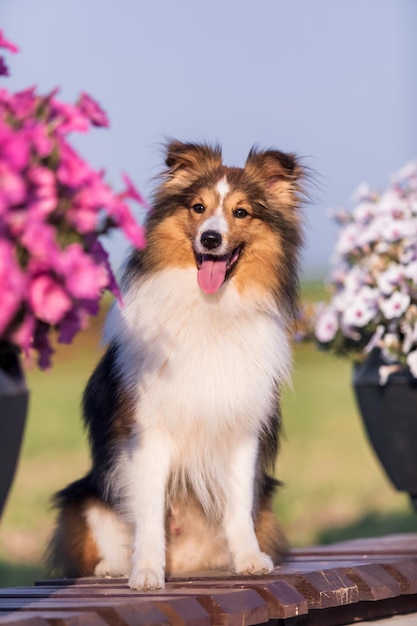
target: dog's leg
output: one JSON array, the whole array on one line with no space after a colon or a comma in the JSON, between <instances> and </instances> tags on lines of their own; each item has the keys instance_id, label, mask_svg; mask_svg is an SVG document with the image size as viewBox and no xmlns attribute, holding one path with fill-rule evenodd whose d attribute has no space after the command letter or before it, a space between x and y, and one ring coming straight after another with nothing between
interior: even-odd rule
<instances>
[{"instance_id":1,"label":"dog's leg","mask_svg":"<svg viewBox=\"0 0 417 626\"><path fill-rule=\"evenodd\" d=\"M255 472L258 453L258 439L254 436L237 443L231 452L230 475L225 494L226 498L224 524L229 547L234 563L234 568L237 573L247 573L252 574L267 573L273 571L273 561L269 556L261 551L256 537L252 515L254 500Z\"/></svg>"},{"instance_id":2,"label":"dog's leg","mask_svg":"<svg viewBox=\"0 0 417 626\"><path fill-rule=\"evenodd\" d=\"M129 585L132 589L146 590L162 588L166 585L164 572L166 555L165 534L165 493L170 467L170 448L169 441L159 432L147 430L141 434L141 441L139 447L132 453L131 462L132 499L134 510L135 529L133 551L133 565Z\"/></svg>"}]
</instances>

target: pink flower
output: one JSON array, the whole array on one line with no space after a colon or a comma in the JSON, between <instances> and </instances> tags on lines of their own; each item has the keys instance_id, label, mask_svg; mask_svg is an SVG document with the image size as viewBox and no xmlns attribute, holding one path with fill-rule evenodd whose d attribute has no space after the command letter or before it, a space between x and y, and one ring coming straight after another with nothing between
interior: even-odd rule
<instances>
[{"instance_id":1,"label":"pink flower","mask_svg":"<svg viewBox=\"0 0 417 626\"><path fill-rule=\"evenodd\" d=\"M0 76L9 76L9 69L3 57L1 55L0 57Z\"/></svg>"},{"instance_id":2,"label":"pink flower","mask_svg":"<svg viewBox=\"0 0 417 626\"><path fill-rule=\"evenodd\" d=\"M36 151L38 155L42 158L47 156L51 153L53 148L53 144L48 134L47 128L39 123L35 124L31 123L25 126L29 138L32 145Z\"/></svg>"},{"instance_id":3,"label":"pink flower","mask_svg":"<svg viewBox=\"0 0 417 626\"><path fill-rule=\"evenodd\" d=\"M68 210L66 216L71 225L80 233L85 234L90 233L95 231L98 225L100 216L98 210L94 208L79 206L78 207L74 202Z\"/></svg>"},{"instance_id":4,"label":"pink flower","mask_svg":"<svg viewBox=\"0 0 417 626\"><path fill-rule=\"evenodd\" d=\"M13 53L17 53L20 49L14 44L5 38L1 29L0 31L0 48L4 48Z\"/></svg>"},{"instance_id":5,"label":"pink flower","mask_svg":"<svg viewBox=\"0 0 417 626\"><path fill-rule=\"evenodd\" d=\"M91 180L94 176L94 174L88 165L65 141L61 140L59 144L60 162L56 173L58 181L71 188L77 188Z\"/></svg>"},{"instance_id":6,"label":"pink flower","mask_svg":"<svg viewBox=\"0 0 417 626\"><path fill-rule=\"evenodd\" d=\"M100 211L114 201L114 195L108 187L102 181L100 176L93 172L87 186L83 185L79 190L74 197L70 208L68 209L67 216L68 221L81 233L90 233L96 230L100 220Z\"/></svg>"},{"instance_id":7,"label":"pink flower","mask_svg":"<svg viewBox=\"0 0 417 626\"><path fill-rule=\"evenodd\" d=\"M9 241L0 239L0 292L1 296L0 317L0 336L12 322L20 306L25 294L26 280L17 262L12 243Z\"/></svg>"},{"instance_id":8,"label":"pink flower","mask_svg":"<svg viewBox=\"0 0 417 626\"><path fill-rule=\"evenodd\" d=\"M44 368L50 365L52 351L50 337L53 325L61 342L70 342L78 331L86 326L89 316L97 314L102 291L107 289L120 299L120 294L105 251L97 237L119 226L136 246L144 246L143 228L137 225L125 200L130 200L144 206L144 200L128 177L124 175L125 191L116 195L105 182L103 173L94 170L67 141L67 132L88 130L92 126L109 126L106 113L94 99L83 92L76 106L57 101L57 90L40 97L33 86L14 94L0 88L0 335L18 345L26 352L33 349L38 353L40 367ZM16 53L17 47L5 39L0 30L0 46ZM7 73L7 67L0 56L0 73Z\"/></svg>"},{"instance_id":9,"label":"pink flower","mask_svg":"<svg viewBox=\"0 0 417 626\"><path fill-rule=\"evenodd\" d=\"M71 308L72 302L61 285L54 280L50 275L42 274L34 278L29 286L29 301L35 316L47 323L56 325Z\"/></svg>"},{"instance_id":10,"label":"pink flower","mask_svg":"<svg viewBox=\"0 0 417 626\"><path fill-rule=\"evenodd\" d=\"M64 134L75 131L80 132L86 132L89 127L88 120L78 107L70 104L60 102L54 98L51 101L51 108L52 118L56 126L57 130L60 134Z\"/></svg>"},{"instance_id":11,"label":"pink flower","mask_svg":"<svg viewBox=\"0 0 417 626\"><path fill-rule=\"evenodd\" d=\"M29 160L30 152L30 145L25 132L12 130L9 126L0 119L0 159L6 161L9 168L18 173L26 166Z\"/></svg>"},{"instance_id":12,"label":"pink flower","mask_svg":"<svg viewBox=\"0 0 417 626\"><path fill-rule=\"evenodd\" d=\"M74 202L81 207L93 207L96 209L101 209L106 207L114 201L114 194L108 186L103 181L101 175L91 171L91 175L88 180L88 184L81 187L74 198Z\"/></svg>"},{"instance_id":13,"label":"pink flower","mask_svg":"<svg viewBox=\"0 0 417 626\"><path fill-rule=\"evenodd\" d=\"M27 171L27 178L31 185L27 205L28 205L29 213L37 217L37 219L47 216L57 208L58 203L58 199L54 176L49 169L40 165L34 165Z\"/></svg>"},{"instance_id":14,"label":"pink flower","mask_svg":"<svg viewBox=\"0 0 417 626\"><path fill-rule=\"evenodd\" d=\"M10 167L6 161L0 161L0 215L6 211L10 206L17 205L23 202L26 196L26 188L25 181L12 169Z\"/></svg>"},{"instance_id":15,"label":"pink flower","mask_svg":"<svg viewBox=\"0 0 417 626\"><path fill-rule=\"evenodd\" d=\"M35 91L35 87L31 87L29 88L11 95L7 105L10 112L19 120L23 120L34 115L37 104L37 97Z\"/></svg>"},{"instance_id":16,"label":"pink flower","mask_svg":"<svg viewBox=\"0 0 417 626\"><path fill-rule=\"evenodd\" d=\"M17 53L19 49L16 45L6 39L3 34L3 30L0 30L0 48L4 48L13 53ZM3 57L0 57L0 75L8 76L9 74L8 66L6 64Z\"/></svg>"},{"instance_id":17,"label":"pink flower","mask_svg":"<svg viewBox=\"0 0 417 626\"><path fill-rule=\"evenodd\" d=\"M78 108L86 118L90 121L92 125L100 127L109 127L109 122L106 114L104 111L96 101L90 96L84 92L81 92L79 100L77 104Z\"/></svg>"},{"instance_id":18,"label":"pink flower","mask_svg":"<svg viewBox=\"0 0 417 626\"><path fill-rule=\"evenodd\" d=\"M95 300L99 298L102 292L108 285L108 274L105 267L96 264L87 253L84 252L80 244L75 243L70 245L61 253L59 261L59 270L65 278L66 289L74 298Z\"/></svg>"},{"instance_id":19,"label":"pink flower","mask_svg":"<svg viewBox=\"0 0 417 626\"><path fill-rule=\"evenodd\" d=\"M60 251L56 241L56 232L53 226L42 221L28 218L25 224L25 228L20 238L21 243L27 250L30 254L32 259L43 260L48 262L49 266L53 268L58 261Z\"/></svg>"},{"instance_id":20,"label":"pink flower","mask_svg":"<svg viewBox=\"0 0 417 626\"><path fill-rule=\"evenodd\" d=\"M119 195L122 199L129 198L134 200L146 207L146 202L142 195L139 192L127 174L122 174L122 177L126 185L126 190Z\"/></svg>"},{"instance_id":21,"label":"pink flower","mask_svg":"<svg viewBox=\"0 0 417 626\"><path fill-rule=\"evenodd\" d=\"M115 278L110 266L109 256L99 241L96 239L88 243L89 247L89 253L94 259L96 263L100 263L102 265L106 268L109 282L107 288L118 300L121 305L122 303L122 296Z\"/></svg>"},{"instance_id":22,"label":"pink flower","mask_svg":"<svg viewBox=\"0 0 417 626\"><path fill-rule=\"evenodd\" d=\"M127 205L122 200L115 200L109 208L108 206L108 212L118 226L122 229L125 234L136 247L143 248L146 244L144 229L136 223Z\"/></svg>"},{"instance_id":23,"label":"pink flower","mask_svg":"<svg viewBox=\"0 0 417 626\"><path fill-rule=\"evenodd\" d=\"M35 327L35 319L31 312L27 312L24 317L17 330L11 335L10 340L15 344L21 347L21 348L26 355L28 355L32 346L32 339Z\"/></svg>"}]
</instances>

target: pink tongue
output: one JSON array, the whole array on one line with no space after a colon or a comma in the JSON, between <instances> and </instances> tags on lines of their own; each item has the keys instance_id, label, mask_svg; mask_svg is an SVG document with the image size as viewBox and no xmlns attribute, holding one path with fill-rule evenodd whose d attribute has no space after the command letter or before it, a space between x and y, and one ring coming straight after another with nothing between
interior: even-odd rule
<instances>
[{"instance_id":1,"label":"pink tongue","mask_svg":"<svg viewBox=\"0 0 417 626\"><path fill-rule=\"evenodd\" d=\"M198 272L198 283L203 292L207 294L214 294L221 286L225 279L227 265L226 260L213 261L213 259L204 259L204 256Z\"/></svg>"}]
</instances>

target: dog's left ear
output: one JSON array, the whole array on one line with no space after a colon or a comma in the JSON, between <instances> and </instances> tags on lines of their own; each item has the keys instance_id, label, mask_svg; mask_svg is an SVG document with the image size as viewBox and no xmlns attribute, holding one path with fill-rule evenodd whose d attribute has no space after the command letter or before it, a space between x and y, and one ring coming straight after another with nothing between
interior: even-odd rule
<instances>
[{"instance_id":1,"label":"dog's left ear","mask_svg":"<svg viewBox=\"0 0 417 626\"><path fill-rule=\"evenodd\" d=\"M216 145L212 147L206 144L201 144L185 143L175 140L171 140L166 147L166 163L168 170L162 174L165 178L165 185L181 187L186 187L199 177L208 173L221 167L222 163L222 156L220 147Z\"/></svg>"},{"instance_id":2,"label":"dog's left ear","mask_svg":"<svg viewBox=\"0 0 417 626\"><path fill-rule=\"evenodd\" d=\"M295 155L274 150L259 151L255 146L249 153L244 170L253 179L263 186L266 192L279 202L281 206L291 208L299 205L302 193L301 184L301 180L304 176L304 169Z\"/></svg>"}]
</instances>

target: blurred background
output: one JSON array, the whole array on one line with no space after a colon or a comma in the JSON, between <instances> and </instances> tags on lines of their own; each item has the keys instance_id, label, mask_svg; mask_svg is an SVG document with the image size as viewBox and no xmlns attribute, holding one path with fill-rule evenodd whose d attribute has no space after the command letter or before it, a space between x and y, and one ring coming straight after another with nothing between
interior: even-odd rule
<instances>
[{"instance_id":1,"label":"blurred background","mask_svg":"<svg viewBox=\"0 0 417 626\"><path fill-rule=\"evenodd\" d=\"M109 115L112 128L74 137L74 144L94 167L106 169L107 177L117 190L122 172L127 172L145 196L150 197L153 177L162 169L161 145L167 137L221 143L226 164L241 166L252 144L298 153L314 172L313 199L306 208L307 236L303 259L303 298L310 301L324 298L323 280L328 272L336 230L328 215L329 208L349 206L351 194L362 181L383 189L392 173L417 155L417 4L412 0L226 0L155 0L149 3L142 0L0 0L0 25L6 37L21 47L19 55L7 55L11 76L1 84L13 91L36 85L44 94L59 86L61 99L74 102L82 90L96 98ZM287 390L284 401L285 434L276 472L285 484L275 506L293 546L390 532L417 531L417 520L405 495L395 491L384 476L366 440L352 396L350 364L320 352L310 345L296 346L293 390ZM42 575L41 555L54 519L48 504L53 492L81 474L88 467L88 456L79 416L81 391L100 353L99 340L101 321L108 304L105 300L102 313L71 347L59 347L53 369L47 373L27 369L31 398L30 415L18 474L0 528L0 585L30 582ZM104 242L116 270L126 254L126 243L115 235Z\"/></svg>"}]
</instances>

